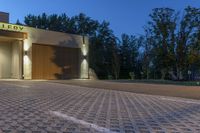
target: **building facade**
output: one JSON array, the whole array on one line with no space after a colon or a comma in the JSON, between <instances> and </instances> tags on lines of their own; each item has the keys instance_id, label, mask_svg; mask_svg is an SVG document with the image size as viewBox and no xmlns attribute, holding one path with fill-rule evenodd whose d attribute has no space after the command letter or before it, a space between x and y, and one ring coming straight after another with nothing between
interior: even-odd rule
<instances>
[{"instance_id":1,"label":"building facade","mask_svg":"<svg viewBox=\"0 0 200 133\"><path fill-rule=\"evenodd\" d=\"M61 79L65 79L80 78L85 79L89 78L88 59L88 52L89 48L88 46L89 42L87 37L76 35L58 32L33 28L25 26L10 24L8 22L9 18L8 15L10 14L0 12L0 74L0 79Z\"/></svg>"}]
</instances>

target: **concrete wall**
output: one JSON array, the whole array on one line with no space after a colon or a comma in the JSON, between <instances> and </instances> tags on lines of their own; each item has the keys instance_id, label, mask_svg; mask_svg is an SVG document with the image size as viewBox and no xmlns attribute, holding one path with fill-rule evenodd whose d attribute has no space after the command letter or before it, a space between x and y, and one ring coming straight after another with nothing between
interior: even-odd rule
<instances>
[{"instance_id":1,"label":"concrete wall","mask_svg":"<svg viewBox=\"0 0 200 133\"><path fill-rule=\"evenodd\" d=\"M80 48L82 52L80 59L81 59L80 65L81 63L80 74L80 78L88 78L89 69L88 68L88 51L89 47L88 45L89 40L86 36L84 39L85 40L83 43L83 38L82 36L64 33L51 31L28 27L24 26L16 25L5 23L0 23L1 25L0 29L4 31L7 31L15 33L25 33L21 35L27 36L22 38L17 38L15 39L23 40L23 51L27 54L23 56L23 63L24 61L23 67L24 75L23 75L25 79L32 79L32 45L33 43L40 44L56 46L68 47L73 48ZM13 73L13 77L17 77L14 75L18 75L15 73ZM16 53L16 51L12 51L15 53ZM14 61L13 64L16 64ZM10 36L8 35L7 35L8 37ZM11 38L13 38L12 35Z\"/></svg>"},{"instance_id":2,"label":"concrete wall","mask_svg":"<svg viewBox=\"0 0 200 133\"><path fill-rule=\"evenodd\" d=\"M21 70L22 64L22 48L21 41L14 41L13 43L12 41L12 45L11 58L12 58L11 61L12 61L11 64L11 78L15 79L19 79L23 76L21 75L22 73L22 68Z\"/></svg>"},{"instance_id":3,"label":"concrete wall","mask_svg":"<svg viewBox=\"0 0 200 133\"><path fill-rule=\"evenodd\" d=\"M46 44L51 45L55 45L67 47L77 48L81 48L82 40L82 36L75 35L71 34L61 33L62 32L57 32L46 30L38 29L29 27L25 27L23 31L28 33L28 40L29 38L32 42L33 43ZM87 41L87 38L86 39Z\"/></svg>"},{"instance_id":4,"label":"concrete wall","mask_svg":"<svg viewBox=\"0 0 200 133\"><path fill-rule=\"evenodd\" d=\"M4 79L8 78L17 79L21 78L21 72L22 74L21 67L21 57L20 46L18 41L13 41L15 42L0 42L0 78L4 78Z\"/></svg>"},{"instance_id":5,"label":"concrete wall","mask_svg":"<svg viewBox=\"0 0 200 133\"><path fill-rule=\"evenodd\" d=\"M27 33L28 35L27 39L24 40L24 51L27 51L27 55L24 58L24 78L27 79L32 79L32 44L35 43L47 45L59 46L66 47L77 48L81 48L82 53L80 58L81 58L80 78L89 78L88 75L89 70L88 67L89 67L88 58L89 40L86 36L84 39L84 45L83 42L83 37L81 36L70 34L45 30L27 27L24 27L23 32Z\"/></svg>"},{"instance_id":6,"label":"concrete wall","mask_svg":"<svg viewBox=\"0 0 200 133\"><path fill-rule=\"evenodd\" d=\"M6 42L4 43L5 42L0 42L0 78L10 78L11 76L11 50L12 46L11 44Z\"/></svg>"}]
</instances>

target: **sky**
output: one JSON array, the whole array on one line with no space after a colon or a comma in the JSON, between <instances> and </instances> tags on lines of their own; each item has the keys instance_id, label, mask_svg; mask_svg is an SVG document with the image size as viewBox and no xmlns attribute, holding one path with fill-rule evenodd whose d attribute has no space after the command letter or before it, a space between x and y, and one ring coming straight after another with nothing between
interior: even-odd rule
<instances>
[{"instance_id":1,"label":"sky","mask_svg":"<svg viewBox=\"0 0 200 133\"><path fill-rule=\"evenodd\" d=\"M80 13L84 13L88 16L94 19L101 21L105 20L110 22L110 27L118 37L123 33L131 35L136 35L143 34L144 31L142 27L146 24L149 19L149 14L153 8L164 7L169 7L177 10L178 11L182 10L188 5L196 7L200 7L200 0L0 0L0 11L6 12L10 12L10 22L15 23L19 19L22 23L25 16L29 14L39 15L43 13L52 14L57 14L66 13L69 17L76 15Z\"/></svg>"}]
</instances>

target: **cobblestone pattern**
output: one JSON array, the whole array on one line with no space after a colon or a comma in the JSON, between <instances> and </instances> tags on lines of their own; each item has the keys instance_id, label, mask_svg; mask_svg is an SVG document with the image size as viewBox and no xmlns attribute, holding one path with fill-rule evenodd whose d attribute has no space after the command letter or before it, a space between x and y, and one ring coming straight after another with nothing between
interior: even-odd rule
<instances>
[{"instance_id":1,"label":"cobblestone pattern","mask_svg":"<svg viewBox=\"0 0 200 133\"><path fill-rule=\"evenodd\" d=\"M158 96L150 96L117 91L109 90L95 89L57 84L42 82L19 82L10 83L0 82L0 132L11 133L97 133L94 129L86 127L52 115L48 111L58 111L69 116L109 129L114 132L127 133L200 133L200 101L191 102L191 103L186 102L182 99L176 98L179 101L170 101Z\"/></svg>"}]
</instances>

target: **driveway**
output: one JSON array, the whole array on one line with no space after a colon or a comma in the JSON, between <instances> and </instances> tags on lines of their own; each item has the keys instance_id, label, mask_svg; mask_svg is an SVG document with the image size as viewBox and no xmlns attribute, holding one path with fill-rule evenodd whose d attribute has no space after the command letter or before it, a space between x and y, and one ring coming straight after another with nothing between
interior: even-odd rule
<instances>
[{"instance_id":1,"label":"driveway","mask_svg":"<svg viewBox=\"0 0 200 133\"><path fill-rule=\"evenodd\" d=\"M35 81L0 81L0 132L7 133L84 133L141 133L200 133L200 100L191 100L180 98L171 97L155 96L111 90L98 89L74 86L63 84Z\"/></svg>"},{"instance_id":2,"label":"driveway","mask_svg":"<svg viewBox=\"0 0 200 133\"><path fill-rule=\"evenodd\" d=\"M159 95L164 96L168 96L186 98L200 100L200 86L189 86L173 85L159 84L141 83L134 83L130 81L125 81L117 80L111 81L113 80L53 80L49 82L55 82L65 84L80 86L95 88L103 89L114 90L130 92L142 94Z\"/></svg>"}]
</instances>

